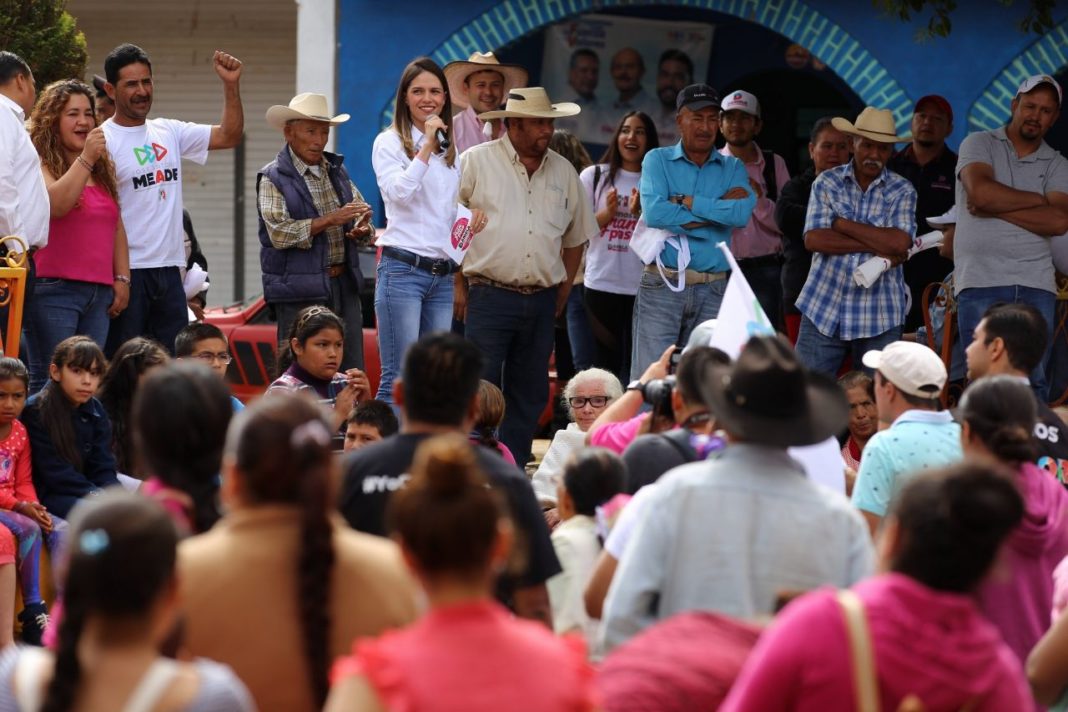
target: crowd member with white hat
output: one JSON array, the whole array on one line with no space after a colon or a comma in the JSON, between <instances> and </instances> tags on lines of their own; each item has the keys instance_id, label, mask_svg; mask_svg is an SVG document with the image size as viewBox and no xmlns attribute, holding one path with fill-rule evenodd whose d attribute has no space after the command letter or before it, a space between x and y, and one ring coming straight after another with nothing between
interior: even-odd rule
<instances>
[{"instance_id":1,"label":"crowd member with white hat","mask_svg":"<svg viewBox=\"0 0 1068 712\"><path fill-rule=\"evenodd\" d=\"M800 359L811 369L834 375L848 354L857 365L865 352L883 347L901 338L906 309L906 291L900 264L904 261L916 231L915 219L916 191L907 180L885 168L895 143L909 140L897 135L893 114L889 110L866 107L854 123L842 118L832 118L832 126L853 138L853 159L845 165L823 171L813 183L804 231L805 245L814 255L808 278L795 304L802 315L796 348ZM854 284L852 271L874 254L889 259L894 266L879 276L869 288Z\"/></svg>"},{"instance_id":2,"label":"crowd member with white hat","mask_svg":"<svg viewBox=\"0 0 1068 712\"><path fill-rule=\"evenodd\" d=\"M505 119L506 134L497 140L471 148L461 156L460 203L485 213L485 229L471 243L456 290L456 318L466 319L466 336L480 347L487 358L483 378L500 387L506 398L506 414L499 437L522 466L528 459L538 416L548 397L547 367L553 346L554 322L566 304L586 243L599 232L592 208L572 164L548 148L555 118L579 114L579 106L567 103L553 104L543 87L517 88L508 93L506 109L479 114L480 120Z\"/></svg>"},{"instance_id":3,"label":"crowd member with white hat","mask_svg":"<svg viewBox=\"0 0 1068 712\"><path fill-rule=\"evenodd\" d=\"M405 350L423 334L450 330L453 308L453 276L461 268L446 251L456 220L460 169L456 158L460 150L453 142L442 146L437 135L452 133L452 99L447 79L441 68L429 57L420 57L407 64L402 74L395 97L393 124L374 140L372 164L385 205L387 228L376 244L382 248L375 289L375 308L382 377L376 398L391 404L393 381L398 376ZM475 209L469 222L475 235L487 224L484 212Z\"/></svg>"},{"instance_id":4,"label":"crowd member with white hat","mask_svg":"<svg viewBox=\"0 0 1068 712\"><path fill-rule=\"evenodd\" d=\"M444 68L452 108L461 110L452 117L452 138L457 155L472 146L499 138L504 134L503 120L480 120L479 114L499 109L504 99L512 89L527 86L528 74L524 68L513 64L501 64L492 52L473 52L467 60L450 62Z\"/></svg>"},{"instance_id":5,"label":"crowd member with white hat","mask_svg":"<svg viewBox=\"0 0 1068 712\"><path fill-rule=\"evenodd\" d=\"M291 325L302 310L313 305L326 306L345 322L345 341L340 370L363 366L362 312L359 295L361 276L355 238L374 235L370 208L350 178L341 156L325 150L331 128L349 120L349 114L331 116L325 95L303 92L292 99L288 106L274 105L266 112L267 123L283 132L286 143L273 161L262 168L257 175L257 200L259 220L260 259L265 301L276 311L279 344L287 341Z\"/></svg>"}]
</instances>

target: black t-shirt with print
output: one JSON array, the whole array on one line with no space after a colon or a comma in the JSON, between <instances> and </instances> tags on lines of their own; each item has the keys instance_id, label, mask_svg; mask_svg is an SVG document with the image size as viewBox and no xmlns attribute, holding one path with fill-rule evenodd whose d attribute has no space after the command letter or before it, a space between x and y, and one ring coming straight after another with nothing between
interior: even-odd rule
<instances>
[{"instance_id":1,"label":"black t-shirt with print","mask_svg":"<svg viewBox=\"0 0 1068 712\"><path fill-rule=\"evenodd\" d=\"M1038 453L1038 465L1057 478L1068 487L1068 428L1052 409L1039 399L1036 399L1038 411L1038 417L1033 436Z\"/></svg>"},{"instance_id":2,"label":"black t-shirt with print","mask_svg":"<svg viewBox=\"0 0 1068 712\"><path fill-rule=\"evenodd\" d=\"M380 536L386 536L385 511L392 493L404 486L408 479L408 472L418 446L431 436L419 434L398 434L353 452L345 460L342 490L338 508L350 525L357 530ZM516 527L517 545L524 548L525 571L509 583L502 581L498 591L500 597L506 600L508 589L536 585L544 582L561 571L550 537L548 528L531 486L524 473L494 453L480 446L472 445L481 466L491 483L504 494Z\"/></svg>"}]
</instances>

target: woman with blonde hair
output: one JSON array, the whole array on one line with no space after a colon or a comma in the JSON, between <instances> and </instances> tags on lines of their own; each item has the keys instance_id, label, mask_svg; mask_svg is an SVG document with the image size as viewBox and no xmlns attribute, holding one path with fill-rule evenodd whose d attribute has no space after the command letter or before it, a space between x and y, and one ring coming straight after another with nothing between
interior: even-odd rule
<instances>
[{"instance_id":1,"label":"woman with blonde hair","mask_svg":"<svg viewBox=\"0 0 1068 712\"><path fill-rule=\"evenodd\" d=\"M114 167L108 156L103 131L96 123L93 91L83 82L72 79L52 83L43 90L29 119L30 137L41 158L42 169L49 196L51 214L48 245L31 255L37 273L32 282L33 298L28 297L26 315L31 391L36 392L47 381L49 360L57 344L73 335L87 335L102 346L106 341L110 320L124 310L129 300L130 277L128 245L117 201L117 191Z\"/></svg>"}]
</instances>

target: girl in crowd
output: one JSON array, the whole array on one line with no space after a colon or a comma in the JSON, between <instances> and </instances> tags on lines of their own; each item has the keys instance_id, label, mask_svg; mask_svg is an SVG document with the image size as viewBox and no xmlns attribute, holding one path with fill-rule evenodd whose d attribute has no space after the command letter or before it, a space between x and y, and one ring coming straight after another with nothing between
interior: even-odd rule
<instances>
[{"instance_id":1,"label":"girl in crowd","mask_svg":"<svg viewBox=\"0 0 1068 712\"><path fill-rule=\"evenodd\" d=\"M556 638L540 624L515 618L494 600L493 593L497 572L506 564L514 533L498 491L488 486L471 447L463 437L452 435L430 439L418 448L408 485L392 495L388 519L412 570L423 586L431 611L413 626L354 644L354 655L339 662L334 671L334 686L325 712L441 709L537 711L592 710L592 673L585 661L585 647L580 638Z\"/></svg>"},{"instance_id":2,"label":"girl in crowd","mask_svg":"<svg viewBox=\"0 0 1068 712\"><path fill-rule=\"evenodd\" d=\"M229 390L225 382L209 369L199 364L179 361L169 364L147 376L134 399L133 412L136 446L149 477L142 486L141 492L160 501L175 519L183 535L201 533L211 528L220 517L218 502L219 476L226 433L233 413Z\"/></svg>"},{"instance_id":3,"label":"girl in crowd","mask_svg":"<svg viewBox=\"0 0 1068 712\"><path fill-rule=\"evenodd\" d=\"M326 307L312 306L301 311L291 326L288 340L278 358L279 377L268 387L267 393L284 393L301 392L312 394L318 399L329 404L333 408L332 423L334 433L341 429L355 403L371 397L369 381L363 371L353 368L343 372L338 371L344 350L345 326L341 319Z\"/></svg>"},{"instance_id":4,"label":"girl in crowd","mask_svg":"<svg viewBox=\"0 0 1068 712\"><path fill-rule=\"evenodd\" d=\"M24 426L18 419L25 406L29 384L29 374L20 360L3 356L0 360L0 524L17 539L17 556L11 551L0 551L0 566L7 568L18 560L18 577L24 608L19 615L23 641L35 645L40 645L43 632L48 622L47 609L41 596L39 571L42 539L47 538L48 551L57 552L62 521L53 519L39 502L32 481L29 437ZM14 587L8 588L0 575L0 615L9 614L4 620L13 619Z\"/></svg>"},{"instance_id":5,"label":"girl in crowd","mask_svg":"<svg viewBox=\"0 0 1068 712\"><path fill-rule=\"evenodd\" d=\"M621 378L629 377L633 307L643 268L642 262L628 245L640 212L638 206L638 187L643 159L648 151L659 147L657 131L651 117L639 111L631 111L623 117L600 163L582 170L580 179L594 205L601 233L590 241L586 254L585 279L585 303L596 344L595 366L609 370Z\"/></svg>"},{"instance_id":6,"label":"girl in crowd","mask_svg":"<svg viewBox=\"0 0 1068 712\"><path fill-rule=\"evenodd\" d=\"M552 540L556 554L563 570L547 582L553 614L554 631L559 634L576 632L585 636L590 647L597 642L598 623L587 615L583 598L584 591L603 545L597 531L596 508L623 491L625 476L624 464L616 454L604 449L592 448L574 453L565 465L562 476L557 478L557 496L560 525L552 532Z\"/></svg>"},{"instance_id":7,"label":"girl in crowd","mask_svg":"<svg viewBox=\"0 0 1068 712\"><path fill-rule=\"evenodd\" d=\"M1068 553L1068 493L1059 482L1037 466L1032 435L1037 417L1034 395L1027 383L1010 376L996 376L978 379L965 390L958 409L963 450L966 457L996 464L1009 472L1024 501L1025 510L1023 519L1010 536L1001 557L1004 575L989 578L979 589L977 599L983 612L1000 630L1006 642L1024 664L1031 650L1049 627L1053 596L1053 570Z\"/></svg>"},{"instance_id":8,"label":"girl in crowd","mask_svg":"<svg viewBox=\"0 0 1068 712\"><path fill-rule=\"evenodd\" d=\"M455 146L440 147L436 132L450 133L453 112L447 81L440 67L428 57L419 57L405 67L396 92L393 125L374 140L372 163L385 205L388 227L377 243L382 249L375 290L375 307L382 374L376 398L392 404L392 386L407 347L428 332L450 330L453 307L454 274L460 269L446 251L456 219L460 173ZM485 225L486 218L480 210L473 210L471 228L476 235Z\"/></svg>"},{"instance_id":9,"label":"girl in crowd","mask_svg":"<svg viewBox=\"0 0 1068 712\"><path fill-rule=\"evenodd\" d=\"M861 371L849 371L837 381L846 396L850 406L849 435L842 449L842 456L847 466L853 470L854 474L859 470L863 450L869 439L877 432L878 416L875 404L874 381L869 375Z\"/></svg>"},{"instance_id":10,"label":"girl in crowd","mask_svg":"<svg viewBox=\"0 0 1068 712\"><path fill-rule=\"evenodd\" d=\"M112 433L110 421L101 402L93 397L108 364L99 346L87 336L74 336L61 341L53 354L49 368L49 380L41 391L30 398L21 417L31 442L33 479L39 498L50 514L64 518L81 498L118 483L115 458L112 452Z\"/></svg>"},{"instance_id":11,"label":"girl in crowd","mask_svg":"<svg viewBox=\"0 0 1068 712\"><path fill-rule=\"evenodd\" d=\"M177 536L173 523L158 504L123 491L111 491L81 506L73 519L64 576L65 610L55 655L38 648L8 648L0 661L0 705L1 709L59 712L76 709L150 709L162 712L250 712L255 709L242 682L227 667L205 660L184 664L162 657L157 651L178 620L180 604L176 596L175 559Z\"/></svg>"},{"instance_id":12,"label":"girl in crowd","mask_svg":"<svg viewBox=\"0 0 1068 712\"><path fill-rule=\"evenodd\" d=\"M484 379L480 381L478 394L479 404L478 415L471 438L473 442L500 454L510 464L516 465L514 457L508 448L497 439L497 431L504 418L506 405L503 394L497 386Z\"/></svg>"},{"instance_id":13,"label":"girl in crowd","mask_svg":"<svg viewBox=\"0 0 1068 712\"><path fill-rule=\"evenodd\" d=\"M1020 523L1026 507L1011 479L993 465L975 462L919 475L904 487L885 525L879 548L885 573L866 580L847 591L824 590L803 596L784 610L758 642L720 711L778 710L803 712L838 709L914 709L992 712L1029 709L1033 706L1019 662L973 600L974 593L991 569L1001 545ZM871 691L872 705L856 705L858 690ZM867 631L855 637L848 619L866 623ZM856 664L866 656L868 667Z\"/></svg>"},{"instance_id":14,"label":"girl in crowd","mask_svg":"<svg viewBox=\"0 0 1068 712\"><path fill-rule=\"evenodd\" d=\"M100 383L99 397L110 421L113 435L111 445L119 473L142 480L141 464L133 447L131 413L134 397L141 381L151 370L163 365L170 360L168 352L156 341L142 337L135 337L120 346L114 354L110 364Z\"/></svg>"},{"instance_id":15,"label":"girl in crowd","mask_svg":"<svg viewBox=\"0 0 1068 712\"><path fill-rule=\"evenodd\" d=\"M572 421L566 429L558 430L532 479L533 488L540 503L548 509L557 505L557 496L554 478L563 471L563 467L571 454L585 447L586 433L608 404L622 395L623 389L619 379L613 374L603 369L591 368L576 374L565 386L562 399Z\"/></svg>"},{"instance_id":16,"label":"girl in crowd","mask_svg":"<svg viewBox=\"0 0 1068 712\"><path fill-rule=\"evenodd\" d=\"M44 180L48 190L51 214L48 245L35 253L36 278L33 287L33 299L27 301L26 315L32 393L36 393L48 378L48 360L59 341L76 334L87 335L99 344L105 344L110 320L124 310L129 299L130 277L128 244L118 206L114 166L108 156L102 129L96 125L93 91L76 78L52 83L43 90L29 119L30 137L41 159Z\"/></svg>"},{"instance_id":17,"label":"girl in crowd","mask_svg":"<svg viewBox=\"0 0 1068 712\"><path fill-rule=\"evenodd\" d=\"M357 638L409 623L415 616L415 591L395 545L385 539L356 532L336 522L329 492L339 466L331 451L331 433L316 403L293 395L280 395L261 399L236 416L227 438L222 492L227 514L207 533L185 540L180 547L180 578L185 606L186 646L191 653L219 660L232 666L251 691L261 712L310 712L321 709L327 693L329 665Z\"/></svg>"}]
</instances>

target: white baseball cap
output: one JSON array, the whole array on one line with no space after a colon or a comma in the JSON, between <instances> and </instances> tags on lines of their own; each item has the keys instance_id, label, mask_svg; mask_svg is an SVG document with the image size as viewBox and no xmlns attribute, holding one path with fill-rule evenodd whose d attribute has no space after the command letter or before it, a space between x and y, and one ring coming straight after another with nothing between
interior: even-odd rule
<instances>
[{"instance_id":1,"label":"white baseball cap","mask_svg":"<svg viewBox=\"0 0 1068 712\"><path fill-rule=\"evenodd\" d=\"M898 389L908 394L922 398L935 398L940 394L947 380L947 370L941 358L927 346L916 342L896 341L881 350L866 351L862 359L864 365L877 370Z\"/></svg>"},{"instance_id":2,"label":"white baseball cap","mask_svg":"<svg viewBox=\"0 0 1068 712\"><path fill-rule=\"evenodd\" d=\"M1056 90L1059 106L1063 100L1062 89L1059 83L1053 77L1043 74L1030 76L1023 81L1019 87L1016 94L1017 98L1021 94L1028 93L1037 87L1042 84L1049 84Z\"/></svg>"},{"instance_id":3,"label":"white baseball cap","mask_svg":"<svg viewBox=\"0 0 1068 712\"><path fill-rule=\"evenodd\" d=\"M721 103L721 110L725 112L733 110L739 110L759 118L761 115L759 102L755 95L742 90L736 90L736 91L728 93Z\"/></svg>"}]
</instances>

